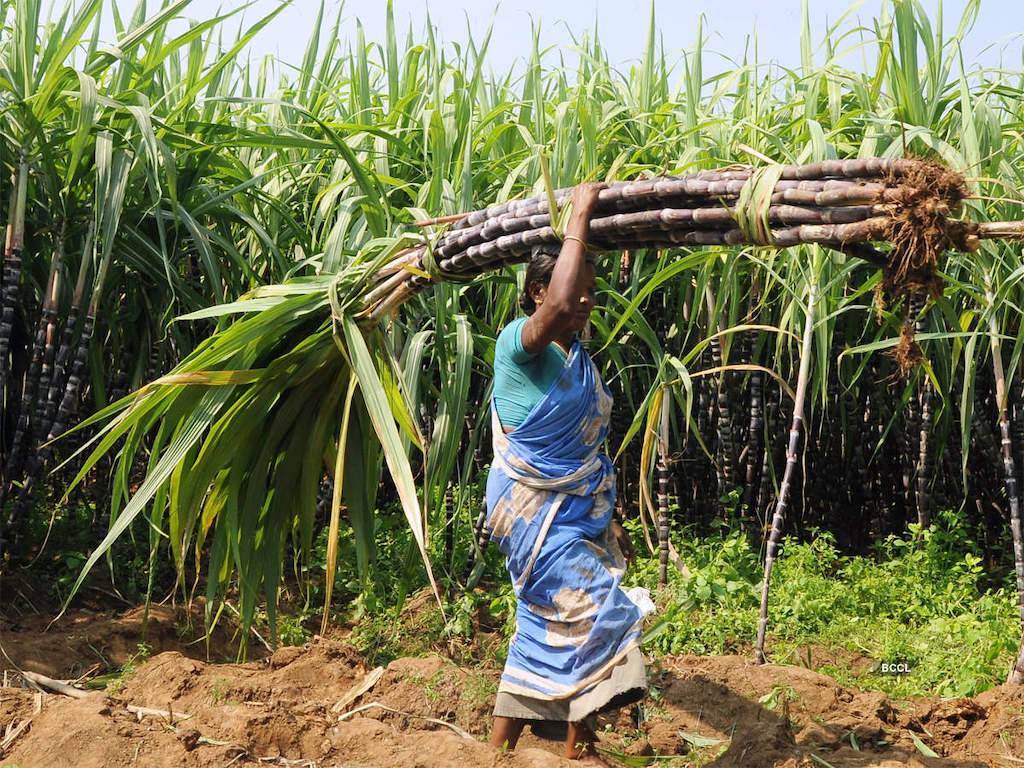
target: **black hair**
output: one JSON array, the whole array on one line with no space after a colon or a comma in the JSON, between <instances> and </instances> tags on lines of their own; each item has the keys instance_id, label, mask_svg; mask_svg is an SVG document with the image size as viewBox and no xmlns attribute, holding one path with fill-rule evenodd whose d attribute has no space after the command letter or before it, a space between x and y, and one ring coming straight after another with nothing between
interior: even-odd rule
<instances>
[{"instance_id":1,"label":"black hair","mask_svg":"<svg viewBox=\"0 0 1024 768\"><path fill-rule=\"evenodd\" d=\"M533 251L526 272L523 290L519 298L520 308L528 315L532 315L537 308L531 293L531 289L534 284L548 285L559 253L552 247L537 246Z\"/></svg>"},{"instance_id":2,"label":"black hair","mask_svg":"<svg viewBox=\"0 0 1024 768\"><path fill-rule=\"evenodd\" d=\"M532 315L537 308L531 293L531 287L535 284L548 285L560 251L559 245L541 245L533 248L526 272L523 290L519 298L520 307L526 315ZM593 266L593 260L588 252L586 261Z\"/></svg>"}]
</instances>

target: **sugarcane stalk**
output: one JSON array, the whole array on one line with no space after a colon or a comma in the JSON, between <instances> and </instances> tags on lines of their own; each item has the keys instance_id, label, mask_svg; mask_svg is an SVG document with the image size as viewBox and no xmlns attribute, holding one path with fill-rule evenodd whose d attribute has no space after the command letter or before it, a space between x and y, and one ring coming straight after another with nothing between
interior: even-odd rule
<instances>
[{"instance_id":1,"label":"sugarcane stalk","mask_svg":"<svg viewBox=\"0 0 1024 768\"><path fill-rule=\"evenodd\" d=\"M767 214L770 225L765 242L751 243L749 234L732 224L737 212L731 205L750 181L751 168L703 172L688 176L612 183L600 192L591 227L591 244L598 249L765 244L783 247L813 243L854 253L861 249L865 257L890 269L888 289L915 283L928 285L936 249L952 246L970 251L979 246L978 225L947 218L967 193L957 177L920 161L883 160L877 158L852 161L827 161L806 166L786 166L777 184ZM547 195L496 205L461 217L438 242L434 255L439 271L434 280L449 275L471 277L480 272L526 261L535 245L558 246L560 239L550 224L550 199ZM380 285L401 273L402 256L377 275L366 306L368 317L378 319L432 281L421 274ZM939 234L931 233L923 249L915 248L910 219L940 225ZM882 253L858 245L891 238L895 245L891 263ZM561 207L571 192L570 188L556 191L554 205ZM1010 235L1017 230L1010 226L990 232ZM423 258L412 258L408 263L422 269ZM905 210L911 219L900 218Z\"/></svg>"},{"instance_id":2,"label":"sugarcane stalk","mask_svg":"<svg viewBox=\"0 0 1024 768\"><path fill-rule=\"evenodd\" d=\"M52 379L56 353L56 346L55 342L58 330L58 312L60 272L54 284L54 290L50 301L44 310L45 317L44 346L38 384L36 388L33 404L35 408L34 420L39 418L45 411L45 398ZM33 423L33 435L38 428L38 424Z\"/></svg>"},{"instance_id":3,"label":"sugarcane stalk","mask_svg":"<svg viewBox=\"0 0 1024 768\"><path fill-rule=\"evenodd\" d=\"M914 377L908 383L910 391L904 413L904 427L900 434L902 443L901 448L901 458L904 510L905 517L909 520L910 511L917 512L916 488L917 482L916 471L920 453L919 439L915 446L915 439L920 437L920 423L918 389L918 378ZM907 300L907 313L905 321L905 328L913 327L915 335L922 327L922 317L925 301L924 295L918 291L912 291Z\"/></svg>"},{"instance_id":4,"label":"sugarcane stalk","mask_svg":"<svg viewBox=\"0 0 1024 768\"><path fill-rule=\"evenodd\" d=\"M715 401L717 410L716 429L719 462L718 483L718 510L721 517L726 518L722 499L726 496L734 483L734 454L732 436L732 421L724 371L716 377L716 386ZM709 283L705 288L705 301L708 317L708 335L712 337L710 343L712 365L720 370L724 364L720 333L722 329L721 324L716 321L716 302Z\"/></svg>"},{"instance_id":5,"label":"sugarcane stalk","mask_svg":"<svg viewBox=\"0 0 1024 768\"><path fill-rule=\"evenodd\" d=\"M1015 663L1008 677L1007 682L1011 684L1018 685L1024 684L1024 635L1022 635L1018 653Z\"/></svg>"},{"instance_id":6,"label":"sugarcane stalk","mask_svg":"<svg viewBox=\"0 0 1024 768\"><path fill-rule=\"evenodd\" d=\"M599 239L606 234L616 236L633 231L669 231L686 227L723 228L731 229L735 227L738 213L735 207L717 207L713 208L667 208L629 213L622 213L592 220L590 231L592 237ZM887 216L892 212L886 207L878 205L861 205L842 208L824 208L790 205L774 205L767 208L767 219L773 224L788 226L807 224L849 224L864 221L874 217Z\"/></svg>"},{"instance_id":7,"label":"sugarcane stalk","mask_svg":"<svg viewBox=\"0 0 1024 768\"><path fill-rule=\"evenodd\" d=\"M623 249L620 254L618 283L620 292L624 292L627 288L631 279L633 258L632 260L632 253L630 249Z\"/></svg>"},{"instance_id":8,"label":"sugarcane stalk","mask_svg":"<svg viewBox=\"0 0 1024 768\"><path fill-rule=\"evenodd\" d=\"M96 319L113 248L105 247L95 279L92 295L62 397L53 420L46 434L46 442L50 443L62 435L70 426L77 412L82 393L81 386L88 359L88 350L94 331ZM53 451L52 446L48 445L36 449L29 462L24 483L17 500L7 519L7 530L17 530L16 526L26 518L32 502L35 490L47 467Z\"/></svg>"},{"instance_id":9,"label":"sugarcane stalk","mask_svg":"<svg viewBox=\"0 0 1024 768\"><path fill-rule=\"evenodd\" d=\"M47 436L47 442L54 440L66 431L77 412L81 393L81 381L86 367L89 343L92 337L95 321L92 307L86 317L64 395L57 410L56 416ZM20 533L18 526L26 519L33 500L35 491L46 470L53 452L53 446L38 446L29 461L24 482L16 502L7 518L5 530L14 532L14 544L17 545Z\"/></svg>"},{"instance_id":10,"label":"sugarcane stalk","mask_svg":"<svg viewBox=\"0 0 1024 768\"><path fill-rule=\"evenodd\" d=\"M1016 380L1011 399L1012 413L1011 423L1012 437L1014 445L1014 455L1018 465L1024 467L1024 376L1018 375Z\"/></svg>"},{"instance_id":11,"label":"sugarcane stalk","mask_svg":"<svg viewBox=\"0 0 1024 768\"><path fill-rule=\"evenodd\" d=\"M465 590L469 591L475 588L483 574L484 558L484 552L490 540L490 532L486 525L487 511L486 504L482 504L481 509L474 527L473 547L470 552L465 569L463 579L465 583Z\"/></svg>"},{"instance_id":12,"label":"sugarcane stalk","mask_svg":"<svg viewBox=\"0 0 1024 768\"><path fill-rule=\"evenodd\" d=\"M915 498L918 524L922 530L930 526L930 510L931 464L930 436L932 427L934 390L929 377L923 376L920 391L921 410L918 425L918 452L915 471L916 479L916 489ZM923 311L923 303L915 317L915 335L919 336L924 332Z\"/></svg>"},{"instance_id":13,"label":"sugarcane stalk","mask_svg":"<svg viewBox=\"0 0 1024 768\"><path fill-rule=\"evenodd\" d=\"M50 261L50 267L46 290L35 333L29 367L24 378L21 396L19 403L17 423L5 465L3 477L8 480L17 478L22 468L22 462L25 451L25 443L29 433L37 391L40 381L48 335L55 317L55 307L56 297L59 290L59 269L62 259L63 243L58 239ZM6 488L0 491L0 509L3 505L2 501L6 496Z\"/></svg>"},{"instance_id":14,"label":"sugarcane stalk","mask_svg":"<svg viewBox=\"0 0 1024 768\"><path fill-rule=\"evenodd\" d=\"M400 271L407 265L412 263L421 256L425 246L415 246L403 250L398 253L392 261L380 268L374 277L372 282L376 283Z\"/></svg>"},{"instance_id":15,"label":"sugarcane stalk","mask_svg":"<svg viewBox=\"0 0 1024 768\"><path fill-rule=\"evenodd\" d=\"M1012 222L983 222L978 224L977 236L981 239L1009 239L1013 240L1024 239L1024 221L1014 221Z\"/></svg>"},{"instance_id":16,"label":"sugarcane stalk","mask_svg":"<svg viewBox=\"0 0 1024 768\"><path fill-rule=\"evenodd\" d=\"M752 173L751 167L738 170L705 171L685 177L672 177L611 184L600 192L596 210L618 199L629 196L668 197L681 195L702 196L723 194L714 184L744 183ZM922 165L919 161L895 159L865 158L852 160L836 160L804 165L787 165L782 168L781 181L799 181L833 179L848 180L880 179L884 176L898 177L909 176L920 171ZM498 204L472 213L453 224L453 229L462 229L474 226L486 220L511 212L526 211L545 212L549 209L547 195ZM570 197L573 188L564 188L554 191L555 202L560 205Z\"/></svg>"},{"instance_id":17,"label":"sugarcane stalk","mask_svg":"<svg viewBox=\"0 0 1024 768\"><path fill-rule=\"evenodd\" d=\"M752 507L759 493L760 484L762 480L760 472L763 463L761 439L763 428L762 394L763 382L763 375L759 369L751 372L749 381L750 415L747 436L747 450L744 488L741 508L744 517L752 516Z\"/></svg>"},{"instance_id":18,"label":"sugarcane stalk","mask_svg":"<svg viewBox=\"0 0 1024 768\"><path fill-rule=\"evenodd\" d=\"M627 232L613 231L592 234L591 240L594 247L610 250L632 247L652 248L682 246L737 245L751 244L748 234L738 227L719 230L690 230L638 229ZM543 245L557 246L561 241L552 228L544 227L501 237L495 240L472 246L450 257L441 260L439 265L444 271L460 274L471 274L493 268L495 264L505 262L511 257L528 256L534 246ZM846 244L856 242L869 242L889 239L893 224L890 216L874 216L861 221L845 224L805 224L792 227L774 228L770 231L772 243L775 247L788 247L803 244L821 244L839 249Z\"/></svg>"},{"instance_id":19,"label":"sugarcane stalk","mask_svg":"<svg viewBox=\"0 0 1024 768\"><path fill-rule=\"evenodd\" d=\"M34 424L34 441L37 445L43 441L49 433L56 415L60 401L67 384L67 379L70 371L69 364L75 348L74 343L92 261L92 252L95 229L95 224L91 222L84 243L77 277L67 318L61 336L61 340L53 366L52 374L47 387L41 387L40 392L45 391L47 396L39 404L40 413Z\"/></svg>"},{"instance_id":20,"label":"sugarcane stalk","mask_svg":"<svg viewBox=\"0 0 1024 768\"><path fill-rule=\"evenodd\" d=\"M891 188L876 184L861 185L845 182L778 182L768 213L769 220L784 223L847 223L869 217L873 210L876 215L890 214L894 206L914 197L914 190L899 187ZM591 224L592 232L619 227L636 227L638 222L655 222L664 211L672 211L663 223L688 223L692 221L707 226L731 224L737 214L734 205L744 186L744 180L699 186L690 193L684 185L678 194L658 194L653 200L658 206L653 209L644 208L653 201L638 194L616 200L613 205L598 206ZM471 246L502 236L549 226L551 222L546 201L521 206L467 228L452 231L439 241L436 250L438 259L447 258Z\"/></svg>"},{"instance_id":21,"label":"sugarcane stalk","mask_svg":"<svg viewBox=\"0 0 1024 768\"><path fill-rule=\"evenodd\" d=\"M657 499L658 503L658 536L659 558L659 584L663 586L667 583L667 573L669 558L669 509L668 486L669 473L668 464L669 414L668 403L663 403L661 410L657 446L658 456L656 466L658 485Z\"/></svg>"},{"instance_id":22,"label":"sugarcane stalk","mask_svg":"<svg viewBox=\"0 0 1024 768\"><path fill-rule=\"evenodd\" d=\"M371 322L379 322L383 317L397 309L401 304L415 293L415 288L408 282L403 282L390 294L368 312L368 317Z\"/></svg>"},{"instance_id":23,"label":"sugarcane stalk","mask_svg":"<svg viewBox=\"0 0 1024 768\"><path fill-rule=\"evenodd\" d=\"M47 442L51 441L62 435L69 427L72 419L77 412L82 382L88 360L88 350L95 328L95 310L91 307L85 318L74 359L68 377L64 394L58 407L56 416L47 435Z\"/></svg>"},{"instance_id":24,"label":"sugarcane stalk","mask_svg":"<svg viewBox=\"0 0 1024 768\"><path fill-rule=\"evenodd\" d=\"M891 217L875 216L861 221L845 224L809 224L771 229L771 245L778 248L807 244L820 244L838 249L846 243L888 240L892 229ZM617 245L624 243L639 243L646 247L681 245L705 246L710 245L755 245L744 231L738 228L717 230L684 230L640 229L625 233L607 234L593 237L594 246Z\"/></svg>"},{"instance_id":25,"label":"sugarcane stalk","mask_svg":"<svg viewBox=\"0 0 1024 768\"><path fill-rule=\"evenodd\" d=\"M994 310L995 297L990 286L986 286L986 299L989 305L989 331L996 391L995 393L1000 435L1002 464L1010 515L1010 522L1021 624L1024 630L1024 541L1022 537L1019 496L1007 406L1006 382L999 337L999 328Z\"/></svg>"},{"instance_id":26,"label":"sugarcane stalk","mask_svg":"<svg viewBox=\"0 0 1024 768\"><path fill-rule=\"evenodd\" d=\"M0 398L7 389L8 361L15 312L18 304L21 272L25 235L25 219L27 200L28 167L25 148L22 148L15 182L12 193L7 241L4 254L2 288L0 292Z\"/></svg>"},{"instance_id":27,"label":"sugarcane stalk","mask_svg":"<svg viewBox=\"0 0 1024 768\"><path fill-rule=\"evenodd\" d=\"M454 553L455 535L455 503L452 484L450 482L446 488L443 501L444 525L445 530L444 535L444 545L445 563L448 568L452 567Z\"/></svg>"},{"instance_id":28,"label":"sugarcane stalk","mask_svg":"<svg viewBox=\"0 0 1024 768\"><path fill-rule=\"evenodd\" d=\"M932 467L931 460L930 442L933 414L932 415L934 394L931 381L926 377L922 387L921 397L922 401L919 441L919 452L917 466L917 491L916 495L918 522L922 529L929 527L931 522L931 506L930 502L931 472Z\"/></svg>"},{"instance_id":29,"label":"sugarcane stalk","mask_svg":"<svg viewBox=\"0 0 1024 768\"><path fill-rule=\"evenodd\" d=\"M770 578L783 529L785 512L789 503L792 485L796 475L801 432L804 428L804 405L808 388L813 340L813 333L818 295L818 284L812 281L809 292L802 342L801 356L791 422L785 468L772 521L766 552L757 637L755 648L755 661L760 664L767 663L764 647L768 618L768 605Z\"/></svg>"},{"instance_id":30,"label":"sugarcane stalk","mask_svg":"<svg viewBox=\"0 0 1024 768\"><path fill-rule=\"evenodd\" d=\"M715 409L712 403L712 389L714 385L711 377L702 377L698 382L697 403L697 426L699 434L710 444L715 420ZM698 492L696 498L696 510L700 525L703 526L711 516L712 503L710 499L711 494ZM705 487L710 487L717 484L717 471L710 462L702 462L703 468L710 477ZM701 368L705 369L713 367L710 347L705 347L700 356ZM699 479L703 479L705 473L701 472ZM713 508L717 512L717 505Z\"/></svg>"},{"instance_id":31,"label":"sugarcane stalk","mask_svg":"<svg viewBox=\"0 0 1024 768\"><path fill-rule=\"evenodd\" d=\"M402 269L398 269L384 279L364 296L363 302L367 306L371 306L392 292L400 285L409 279L413 274ZM418 258L418 254L410 254L408 263L414 263L414 260Z\"/></svg>"}]
</instances>

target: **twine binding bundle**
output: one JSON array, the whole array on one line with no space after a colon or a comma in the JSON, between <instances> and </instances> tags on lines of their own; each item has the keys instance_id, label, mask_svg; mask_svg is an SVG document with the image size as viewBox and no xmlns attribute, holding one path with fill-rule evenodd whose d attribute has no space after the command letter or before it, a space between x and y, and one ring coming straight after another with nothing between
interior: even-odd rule
<instances>
[{"instance_id":1,"label":"twine binding bundle","mask_svg":"<svg viewBox=\"0 0 1024 768\"><path fill-rule=\"evenodd\" d=\"M963 176L940 164L920 160L869 158L761 168L732 167L680 176L611 183L601 191L590 224L590 246L598 251L647 248L690 248L751 245L781 248L804 244L818 244L862 258L884 269L884 290L891 295L942 291L936 271L940 254L948 250L977 251L983 238L1024 238L1024 222L976 223L955 219L968 192ZM420 225L451 225L435 242L405 250L376 274L364 301L365 315L376 321L433 281L473 279L476 275L528 260L535 246L556 246L562 241L552 224L548 195L511 201L466 214L433 219ZM573 188L555 190L553 199L560 210L568 201ZM877 250L874 243L888 243L888 251Z\"/></svg>"}]
</instances>

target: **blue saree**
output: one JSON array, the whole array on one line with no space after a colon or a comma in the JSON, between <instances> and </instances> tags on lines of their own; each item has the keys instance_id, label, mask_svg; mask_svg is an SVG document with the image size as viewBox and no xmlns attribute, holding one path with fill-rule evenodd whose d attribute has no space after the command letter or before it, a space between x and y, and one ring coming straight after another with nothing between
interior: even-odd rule
<instances>
[{"instance_id":1,"label":"blue saree","mask_svg":"<svg viewBox=\"0 0 1024 768\"><path fill-rule=\"evenodd\" d=\"M608 431L612 398L588 354L575 339L558 378L518 428L505 434L491 402L494 458L487 480L487 525L495 542L505 556L517 599L516 626L498 691L548 701L571 699L591 691L639 646L643 614L619 586L626 565L620 549L608 532L616 493L614 467L601 448Z\"/></svg>"}]
</instances>

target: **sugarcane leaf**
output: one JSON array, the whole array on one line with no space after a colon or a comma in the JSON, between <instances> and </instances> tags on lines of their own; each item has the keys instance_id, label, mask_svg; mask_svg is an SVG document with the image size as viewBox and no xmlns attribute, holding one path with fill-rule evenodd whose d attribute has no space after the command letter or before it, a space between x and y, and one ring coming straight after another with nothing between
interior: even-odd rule
<instances>
[{"instance_id":1,"label":"sugarcane leaf","mask_svg":"<svg viewBox=\"0 0 1024 768\"><path fill-rule=\"evenodd\" d=\"M153 497L160 486L167 480L174 469L207 430L214 416L230 396L230 390L218 388L205 393L194 410L186 416L180 432L114 523L102 541L90 555L66 597L57 618L63 615L93 566L107 551L113 543L128 527Z\"/></svg>"},{"instance_id":2,"label":"sugarcane leaf","mask_svg":"<svg viewBox=\"0 0 1024 768\"><path fill-rule=\"evenodd\" d=\"M602 352L609 344L613 343L622 329L637 311L644 300L665 283L681 273L692 269L706 260L707 256L703 253L694 253L680 258L664 269L657 272L642 288L621 314L619 320L609 333L604 344L598 353Z\"/></svg>"},{"instance_id":3,"label":"sugarcane leaf","mask_svg":"<svg viewBox=\"0 0 1024 768\"><path fill-rule=\"evenodd\" d=\"M350 424L349 439L354 448L346 459L345 466L344 501L353 532L358 574L365 585L369 585L370 571L375 555L375 505L383 468L383 460L381 446L375 435L363 399L356 393L356 416Z\"/></svg>"},{"instance_id":4,"label":"sugarcane leaf","mask_svg":"<svg viewBox=\"0 0 1024 768\"><path fill-rule=\"evenodd\" d=\"M924 742L915 732L908 730L907 732L918 751L922 754L928 757L940 757L938 753L937 753Z\"/></svg>"},{"instance_id":5,"label":"sugarcane leaf","mask_svg":"<svg viewBox=\"0 0 1024 768\"><path fill-rule=\"evenodd\" d=\"M453 318L455 339L453 364L451 368L451 376L442 371L442 399L439 405L434 432L427 455L427 474L426 485L427 493L440 497L448 486L454 467L457 451L461 442L465 416L469 398L470 377L473 359L472 334L466 315L458 314Z\"/></svg>"},{"instance_id":6,"label":"sugarcane leaf","mask_svg":"<svg viewBox=\"0 0 1024 768\"><path fill-rule=\"evenodd\" d=\"M65 175L65 185L70 186L86 148L97 113L97 84L94 78L82 71L76 71L80 86L78 117L78 123L75 134L69 146L70 158Z\"/></svg>"},{"instance_id":7,"label":"sugarcane leaf","mask_svg":"<svg viewBox=\"0 0 1024 768\"><path fill-rule=\"evenodd\" d=\"M426 549L425 522L417 496L412 471L390 408L388 398L362 333L353 319L343 315L339 320L344 335L345 351L349 357L349 363L358 381L368 413L378 438L405 515L437 600L441 603L440 594L433 575Z\"/></svg>"},{"instance_id":8,"label":"sugarcane leaf","mask_svg":"<svg viewBox=\"0 0 1024 768\"><path fill-rule=\"evenodd\" d=\"M753 170L742 188L736 204L734 217L739 227L748 241L760 245L771 245L773 241L769 219L772 193L782 174L783 166L775 164Z\"/></svg>"},{"instance_id":9,"label":"sugarcane leaf","mask_svg":"<svg viewBox=\"0 0 1024 768\"><path fill-rule=\"evenodd\" d=\"M227 315L260 312L274 307L282 303L287 297L272 297L269 296L225 303L206 308L178 316L174 321L188 321L205 319Z\"/></svg>"},{"instance_id":10,"label":"sugarcane leaf","mask_svg":"<svg viewBox=\"0 0 1024 768\"><path fill-rule=\"evenodd\" d=\"M330 609L336 572L342 498L345 475L345 458L349 451L348 437L353 398L358 386L357 376L350 376L342 414L334 472L334 478L325 566L324 603L321 634L326 633L330 615Z\"/></svg>"},{"instance_id":11,"label":"sugarcane leaf","mask_svg":"<svg viewBox=\"0 0 1024 768\"><path fill-rule=\"evenodd\" d=\"M680 730L679 737L696 748L704 748L714 746L722 743L726 740L719 738L705 736L695 732Z\"/></svg>"}]
</instances>

